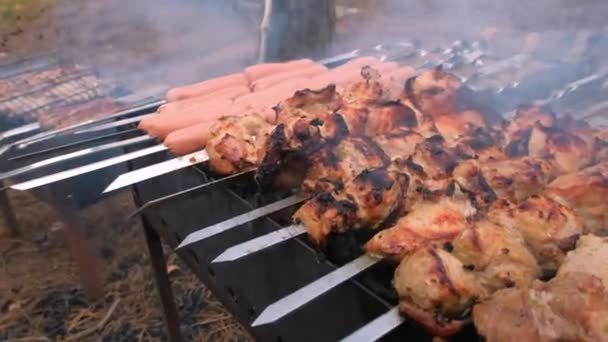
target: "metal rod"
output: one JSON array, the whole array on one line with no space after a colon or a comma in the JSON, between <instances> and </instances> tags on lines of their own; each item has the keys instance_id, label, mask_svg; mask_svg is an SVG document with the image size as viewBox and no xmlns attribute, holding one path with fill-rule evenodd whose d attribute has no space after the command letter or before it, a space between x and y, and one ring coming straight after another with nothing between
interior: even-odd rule
<instances>
[{"instance_id":1,"label":"metal rod","mask_svg":"<svg viewBox=\"0 0 608 342\"><path fill-rule=\"evenodd\" d=\"M104 193L110 192L122 188L172 172L208 161L209 157L205 150L198 151L166 161L155 164L139 169L122 174L115 179L103 192Z\"/></svg>"},{"instance_id":2,"label":"metal rod","mask_svg":"<svg viewBox=\"0 0 608 342\"><path fill-rule=\"evenodd\" d=\"M381 259L377 259L367 255L363 255L305 286L270 305L260 314L252 324L252 327L273 323L325 293L348 280L367 269L380 262Z\"/></svg>"},{"instance_id":3,"label":"metal rod","mask_svg":"<svg viewBox=\"0 0 608 342\"><path fill-rule=\"evenodd\" d=\"M212 181L199 185L162 197L152 200L142 205L135 211L128 216L128 220L139 215L146 211L163 204L165 202L177 200L181 198L186 198L189 196L195 196L197 192L203 191L212 186L217 185L232 179L235 179L252 172L252 170L248 170L243 172Z\"/></svg>"},{"instance_id":4,"label":"metal rod","mask_svg":"<svg viewBox=\"0 0 608 342\"><path fill-rule=\"evenodd\" d=\"M21 234L17 220L15 216L11 202L6 191L0 191L0 208L4 222L8 230L10 237L15 238L21 236ZM4 185L2 181L0 181L0 187L4 188Z\"/></svg>"},{"instance_id":5,"label":"metal rod","mask_svg":"<svg viewBox=\"0 0 608 342\"><path fill-rule=\"evenodd\" d=\"M161 241L159 235L151 226L147 218L142 217L142 220L151 263L164 314L164 318L168 329L170 341L177 342L182 340L179 321L179 317L174 298L166 267L165 257Z\"/></svg>"},{"instance_id":6,"label":"metal rod","mask_svg":"<svg viewBox=\"0 0 608 342\"><path fill-rule=\"evenodd\" d=\"M100 131L107 129L114 128L139 122L144 118L153 115L153 113L149 113L141 115L134 117L128 118L117 121L99 125L94 126L90 128L87 128L75 131L74 134L79 134L95 132Z\"/></svg>"},{"instance_id":7,"label":"metal rod","mask_svg":"<svg viewBox=\"0 0 608 342\"><path fill-rule=\"evenodd\" d=\"M50 165L99 152L144 142L149 141L153 138L147 135L136 137L124 140L96 146L75 151L71 153L64 154L30 164L23 167L6 172L0 174L0 180L1 180L19 175Z\"/></svg>"},{"instance_id":8,"label":"metal rod","mask_svg":"<svg viewBox=\"0 0 608 342\"><path fill-rule=\"evenodd\" d=\"M35 131L40 129L40 124L37 122L33 122L35 123L30 123L10 130L0 133L0 141L16 136L17 136Z\"/></svg>"},{"instance_id":9,"label":"metal rod","mask_svg":"<svg viewBox=\"0 0 608 342\"><path fill-rule=\"evenodd\" d=\"M291 225L289 226L259 237L234 246L229 248L213 260L212 263L226 262L233 261L257 252L306 233L305 227L301 225Z\"/></svg>"},{"instance_id":10,"label":"metal rod","mask_svg":"<svg viewBox=\"0 0 608 342\"><path fill-rule=\"evenodd\" d=\"M262 217L273 213L301 202L305 199L294 195L293 195L286 198L237 216L211 226L203 228L189 234L180 244L176 249L179 249L211 237Z\"/></svg>"},{"instance_id":11,"label":"metal rod","mask_svg":"<svg viewBox=\"0 0 608 342\"><path fill-rule=\"evenodd\" d=\"M405 321L404 317L400 315L398 307L395 307L357 330L348 336L341 340L341 342L376 341L400 325Z\"/></svg>"},{"instance_id":12,"label":"metal rod","mask_svg":"<svg viewBox=\"0 0 608 342\"><path fill-rule=\"evenodd\" d=\"M157 145L122 155L97 162L46 176L31 180L9 186L11 189L23 191L46 185L70 178L97 170L151 154L160 152L168 149L163 145Z\"/></svg>"},{"instance_id":13,"label":"metal rod","mask_svg":"<svg viewBox=\"0 0 608 342\"><path fill-rule=\"evenodd\" d=\"M33 152L18 155L11 157L6 160L11 161L15 161L28 158L34 157L42 154L54 152L64 149L66 149L80 145L98 141L117 137L122 135L126 135L130 133L140 132L140 130L136 128L124 130L118 132L114 132L109 134L93 137L89 139L82 140L75 142L64 144Z\"/></svg>"},{"instance_id":14,"label":"metal rod","mask_svg":"<svg viewBox=\"0 0 608 342\"><path fill-rule=\"evenodd\" d=\"M102 123L119 117L131 115L144 110L152 110L166 102L163 100L159 100L148 103L121 111L108 116L97 119L85 121L74 125L51 131L46 131L28 138L23 139L10 145L15 147L24 148L34 143L38 143L53 138L62 134L70 133L88 126Z\"/></svg>"}]
</instances>

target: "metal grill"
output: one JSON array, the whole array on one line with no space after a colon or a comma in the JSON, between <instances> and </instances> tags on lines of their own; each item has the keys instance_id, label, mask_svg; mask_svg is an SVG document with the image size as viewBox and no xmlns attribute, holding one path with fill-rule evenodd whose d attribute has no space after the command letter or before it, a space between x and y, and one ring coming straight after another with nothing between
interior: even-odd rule
<instances>
[{"instance_id":1,"label":"metal grill","mask_svg":"<svg viewBox=\"0 0 608 342\"><path fill-rule=\"evenodd\" d=\"M101 80L93 69L74 64L66 61L61 61L56 57L47 55L33 58L30 62L12 63L0 66L0 114L4 115L5 127L13 122L18 123L35 121L39 115L46 114L62 108L74 105L83 104L108 95L115 86L108 82Z\"/></svg>"},{"instance_id":2,"label":"metal grill","mask_svg":"<svg viewBox=\"0 0 608 342\"><path fill-rule=\"evenodd\" d=\"M179 326L165 267L159 236L173 249L183 246L177 252L190 268L259 340L330 341L346 337L361 327L368 327L355 337L374 340L393 330L383 339L430 339L419 327L396 314L394 306L397 302L390 283L393 268L390 264L373 262L361 256L358 245L369 236L360 236L355 233L337 236L321 251L310 245L298 227L288 226L290 214L300 200L289 193L259 194L249 172L217 179L205 168L205 151L175 159L162 147L133 128L137 117L160 105L158 101L134 110L112 115L112 121L93 122L66 132L50 132L22 149L13 144L4 157L2 170L13 172L0 174L0 179L8 180L7 189L32 192L67 213L76 201L79 207L100 199L98 194L120 174L128 179L112 189L131 186L139 210L132 216L141 218L145 228L157 282L172 339L179 340ZM483 82L483 77L491 77L501 70L520 67L511 59L495 59L485 61L488 67L477 69L472 75L479 92L486 94L506 113L512 110L513 98L534 99L567 107L572 99L578 100L593 90L596 95L603 92L601 85L608 78L601 70L589 72L575 65L555 64L542 71L562 70L561 79L543 83L534 82L536 75L529 75L516 83L492 87ZM372 54L407 63L423 60L420 66L451 64L454 69L479 64L481 56L466 58L473 49L452 47L440 50L438 60L412 43L361 50L326 60L327 65L337 65L359 55ZM246 241L259 251L246 256L230 255L231 248ZM284 317L269 309L279 300L294 292L288 300L290 309ZM470 340L476 336L471 325L454 339ZM269 247L267 234L275 234L275 244ZM307 288L317 292L312 298L309 292L295 292ZM34 167L33 161L45 161L44 167ZM266 237L265 245L254 244L261 237ZM66 152L77 153L73 159L67 157ZM109 144L98 143L109 139Z\"/></svg>"}]
</instances>

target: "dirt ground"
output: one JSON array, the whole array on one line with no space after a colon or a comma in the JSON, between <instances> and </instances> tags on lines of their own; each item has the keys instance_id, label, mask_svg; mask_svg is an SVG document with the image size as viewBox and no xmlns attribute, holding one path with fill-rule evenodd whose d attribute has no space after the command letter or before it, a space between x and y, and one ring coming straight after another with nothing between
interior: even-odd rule
<instances>
[{"instance_id":1,"label":"dirt ground","mask_svg":"<svg viewBox=\"0 0 608 342\"><path fill-rule=\"evenodd\" d=\"M97 68L103 76L119 80L135 90L159 85L169 87L229 72L252 62L255 56L259 1L249 1L244 5L233 0L234 6L216 6L219 1L187 0L172 1L168 0L1 0L0 5L0 62L17 59L33 54L53 52ZM99 302L86 299L79 281L78 269L67 251L62 223L49 207L28 196L15 194L12 198L23 233L22 237L11 239L4 233L0 238L0 341L100 340L107 341L154 341L167 339L160 305L150 267L142 229L136 225L124 225L124 219L133 208L130 197L123 194L88 208L83 212L92 240L99 244L99 252L105 262L105 298ZM424 17L396 11L391 16L380 10L388 1L375 0L375 6L368 1L342 1L341 15L334 52L341 52L383 41L398 39L429 37L438 41L479 35L484 26L496 24L490 18L465 26L459 25L417 25ZM167 265L181 317L183 335L187 340L204 341L214 340L243 341L252 339L209 292L180 262L173 253L168 253ZM451 11L435 1L421 1L419 14ZM90 330L100 323L106 323L97 331Z\"/></svg>"}]
</instances>

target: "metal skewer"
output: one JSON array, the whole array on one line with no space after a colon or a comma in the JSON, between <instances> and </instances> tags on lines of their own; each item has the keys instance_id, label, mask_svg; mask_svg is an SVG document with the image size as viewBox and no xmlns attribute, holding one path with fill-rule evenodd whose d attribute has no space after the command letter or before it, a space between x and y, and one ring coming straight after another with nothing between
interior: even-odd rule
<instances>
[{"instance_id":1,"label":"metal skewer","mask_svg":"<svg viewBox=\"0 0 608 342\"><path fill-rule=\"evenodd\" d=\"M122 111L116 113L102 118L81 122L74 125L50 131L46 131L15 142L8 145L2 150L0 150L0 155L9 149L14 147L22 149L33 144L48 140L64 134L71 133L83 128L120 117L129 115L136 112L156 107L165 103L164 99L145 104Z\"/></svg>"},{"instance_id":2,"label":"metal skewer","mask_svg":"<svg viewBox=\"0 0 608 342\"><path fill-rule=\"evenodd\" d=\"M268 306L256 319L252 324L253 327L271 323L278 320L302 306L348 280L381 261L368 255L363 255L322 277Z\"/></svg>"},{"instance_id":3,"label":"metal skewer","mask_svg":"<svg viewBox=\"0 0 608 342\"><path fill-rule=\"evenodd\" d=\"M233 261L246 256L252 254L290 239L304 234L307 232L304 226L296 224L278 230L234 246L229 248L213 260L212 263Z\"/></svg>"},{"instance_id":4,"label":"metal skewer","mask_svg":"<svg viewBox=\"0 0 608 342\"><path fill-rule=\"evenodd\" d=\"M33 170L60 162L91 154L116 148L135 144L151 140L153 137L146 135L141 136L116 142L112 142L107 144L101 145L79 150L71 153L61 155L44 160L33 163L26 166L3 173L0 173L0 180L1 180L23 174Z\"/></svg>"},{"instance_id":5,"label":"metal skewer","mask_svg":"<svg viewBox=\"0 0 608 342\"><path fill-rule=\"evenodd\" d=\"M147 148L122 155L97 162L72 169L60 172L39 178L12 185L9 188L22 191L28 190L60 181L97 170L141 157L166 150L167 148L162 144L160 145L155 145Z\"/></svg>"},{"instance_id":6,"label":"metal skewer","mask_svg":"<svg viewBox=\"0 0 608 342\"><path fill-rule=\"evenodd\" d=\"M41 129L40 128L40 124L36 122L35 123L31 123L0 133L0 141L7 139L11 137L17 136Z\"/></svg>"},{"instance_id":7,"label":"metal skewer","mask_svg":"<svg viewBox=\"0 0 608 342\"><path fill-rule=\"evenodd\" d=\"M163 162L125 173L117 177L103 192L104 193L110 192L139 182L153 178L191 166L208 161L209 157L205 150L201 150Z\"/></svg>"},{"instance_id":8,"label":"metal skewer","mask_svg":"<svg viewBox=\"0 0 608 342\"><path fill-rule=\"evenodd\" d=\"M341 340L341 342L376 341L400 325L405 321L404 317L400 315L398 307L395 307L357 330L348 336Z\"/></svg>"},{"instance_id":9,"label":"metal skewer","mask_svg":"<svg viewBox=\"0 0 608 342\"><path fill-rule=\"evenodd\" d=\"M78 134L95 132L100 131L107 129L114 128L126 125L135 123L140 121L144 118L154 114L152 113L149 113L130 118L123 119L118 121L108 123L99 125L96 126L75 131L74 134Z\"/></svg>"},{"instance_id":10,"label":"metal skewer","mask_svg":"<svg viewBox=\"0 0 608 342\"><path fill-rule=\"evenodd\" d=\"M176 249L179 249L211 237L262 217L299 203L305 199L294 195L291 196L286 198L253 210L249 212L229 219L211 226L203 228L189 234L179 245Z\"/></svg>"}]
</instances>

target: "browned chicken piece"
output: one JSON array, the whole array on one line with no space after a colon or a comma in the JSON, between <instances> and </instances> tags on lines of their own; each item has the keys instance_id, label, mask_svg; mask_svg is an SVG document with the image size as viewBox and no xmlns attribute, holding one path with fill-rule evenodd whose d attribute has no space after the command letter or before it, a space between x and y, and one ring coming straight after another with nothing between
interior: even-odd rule
<instances>
[{"instance_id":1,"label":"browned chicken piece","mask_svg":"<svg viewBox=\"0 0 608 342\"><path fill-rule=\"evenodd\" d=\"M545 283L537 281L530 287L507 289L494 293L490 299L474 307L473 316L477 331L488 341L595 341L603 341L608 339L608 291L604 284L608 279L608 269L605 261L608 256L608 240L589 235L581 237L575 250L568 253L555 278Z\"/></svg>"},{"instance_id":2,"label":"browned chicken piece","mask_svg":"<svg viewBox=\"0 0 608 342\"><path fill-rule=\"evenodd\" d=\"M257 115L252 114L239 117L232 116L219 119L210 129L206 146L206 150L209 156L209 164L211 169L220 174L227 175L258 166L261 156L259 153L262 145L273 126Z\"/></svg>"},{"instance_id":3,"label":"browned chicken piece","mask_svg":"<svg viewBox=\"0 0 608 342\"><path fill-rule=\"evenodd\" d=\"M460 79L454 75L444 71L439 68L426 71L406 81L404 93L402 95L403 98L410 101L415 107L425 114L435 118L442 115L451 114L459 112L457 105L458 94L463 85Z\"/></svg>"},{"instance_id":4,"label":"browned chicken piece","mask_svg":"<svg viewBox=\"0 0 608 342\"><path fill-rule=\"evenodd\" d=\"M497 131L501 132L504 136L505 151L510 157L529 155L528 151L530 134L534 125L538 122L544 127L553 127L557 120L555 115L548 107L533 105L525 105L518 108L513 118L508 121L504 121Z\"/></svg>"},{"instance_id":5,"label":"browned chicken piece","mask_svg":"<svg viewBox=\"0 0 608 342\"><path fill-rule=\"evenodd\" d=\"M414 153L416 146L424 140L422 135L415 131L407 129L397 129L385 134L375 136L373 139L391 160L400 159L406 159Z\"/></svg>"},{"instance_id":6,"label":"browned chicken piece","mask_svg":"<svg viewBox=\"0 0 608 342\"><path fill-rule=\"evenodd\" d=\"M476 214L476 210L471 204L467 197L461 194L455 194L451 196L442 196L435 200L418 201L412 205L408 213L397 221L393 226L376 234L373 238L366 243L365 249L369 254L387 257L399 260L410 253L433 242L451 241L468 226L468 219Z\"/></svg>"},{"instance_id":7,"label":"browned chicken piece","mask_svg":"<svg viewBox=\"0 0 608 342\"><path fill-rule=\"evenodd\" d=\"M593 144L589 144L584 140L571 132L555 127L546 127L538 122L533 127L530 136L528 146L528 155L535 157L547 158L553 161L558 168L563 172L573 172L590 165L594 160L594 155Z\"/></svg>"},{"instance_id":8,"label":"browned chicken piece","mask_svg":"<svg viewBox=\"0 0 608 342\"><path fill-rule=\"evenodd\" d=\"M387 165L390 161L388 157L380 147L368 137L362 137L348 136L334 146L330 145L325 146L321 149L308 157L309 163L305 176L302 182L302 187L304 191L315 192L321 192L332 191L337 184L339 189L341 187L338 183L345 184L351 181L365 170L379 168Z\"/></svg>"},{"instance_id":9,"label":"browned chicken piece","mask_svg":"<svg viewBox=\"0 0 608 342\"><path fill-rule=\"evenodd\" d=\"M293 216L295 222L305 226L312 241L318 244L322 243L331 232L342 232L346 230L363 228L375 229L394 213L400 210L401 204L408 181L408 176L389 171L385 168L371 170L365 170L351 182L347 183L343 189L337 189L332 192L324 192L317 195L300 207Z\"/></svg>"},{"instance_id":10,"label":"browned chicken piece","mask_svg":"<svg viewBox=\"0 0 608 342\"><path fill-rule=\"evenodd\" d=\"M463 162L454 169L453 176L456 182L465 190L473 195L479 208L487 208L492 202L498 198L516 202L520 202L532 195L540 193L549 182L554 178L555 172L550 162L537 158L522 157L502 160L488 160L484 161L474 160L468 160Z\"/></svg>"},{"instance_id":11,"label":"browned chicken piece","mask_svg":"<svg viewBox=\"0 0 608 342\"><path fill-rule=\"evenodd\" d=\"M574 249L577 239L585 232L582 224L572 209L544 196L533 196L519 204L501 200L495 202L487 214L487 219L506 229L513 229L520 232L546 274L554 274L568 251Z\"/></svg>"},{"instance_id":12,"label":"browned chicken piece","mask_svg":"<svg viewBox=\"0 0 608 342\"><path fill-rule=\"evenodd\" d=\"M568 253L559 270L556 277L557 279L570 273L586 273L594 276L600 279L603 284L608 284L608 263L604 262L608 259L608 238L588 234L580 237L576 243L576 249Z\"/></svg>"},{"instance_id":13,"label":"browned chicken piece","mask_svg":"<svg viewBox=\"0 0 608 342\"><path fill-rule=\"evenodd\" d=\"M463 135L449 144L449 146L463 145L469 147L474 152L476 159L482 162L489 161L496 161L506 159L507 157L502 148L503 138L500 133L489 128L478 127L471 131L469 135Z\"/></svg>"},{"instance_id":14,"label":"browned chicken piece","mask_svg":"<svg viewBox=\"0 0 608 342\"><path fill-rule=\"evenodd\" d=\"M443 136L446 141L451 142L463 137L470 137L477 129L486 127L485 119L483 117L480 113L473 111L466 111L466 112L444 115L435 118L434 121L435 126L439 134Z\"/></svg>"},{"instance_id":15,"label":"browned chicken piece","mask_svg":"<svg viewBox=\"0 0 608 342\"><path fill-rule=\"evenodd\" d=\"M391 88L381 81L381 75L379 71L370 66L366 66L361 69L362 80L350 84L343 89L342 93L343 103L355 107L362 107L371 106L388 102L393 102L399 99L399 94L394 93Z\"/></svg>"},{"instance_id":16,"label":"browned chicken piece","mask_svg":"<svg viewBox=\"0 0 608 342\"><path fill-rule=\"evenodd\" d=\"M400 299L399 308L401 312L418 322L434 336L449 336L454 334L462 327L462 323L458 321L451 321L452 318L461 318L464 311L468 308L479 298L485 296L485 290L472 271L466 268L461 261L445 250L431 246L416 250L405 257L396 269L394 276L394 285Z\"/></svg>"},{"instance_id":17,"label":"browned chicken piece","mask_svg":"<svg viewBox=\"0 0 608 342\"><path fill-rule=\"evenodd\" d=\"M394 163L391 167L402 170L410 176L410 186L408 192L408 198L412 198L417 197L421 194L445 193L452 182L451 176L454 169L460 162L474 157L474 152L467 146L459 144L449 146L441 136L435 135L417 144L414 149L414 153L409 157L403 156L404 159L396 159ZM407 203L413 203L411 200Z\"/></svg>"},{"instance_id":18,"label":"browned chicken piece","mask_svg":"<svg viewBox=\"0 0 608 342\"><path fill-rule=\"evenodd\" d=\"M543 194L552 199L560 203L573 209L583 225L586 232L602 236L608 235L608 212L606 209L606 200L608 197L608 163L600 163L577 172L564 175L557 178L549 184Z\"/></svg>"},{"instance_id":19,"label":"browned chicken piece","mask_svg":"<svg viewBox=\"0 0 608 342\"><path fill-rule=\"evenodd\" d=\"M370 107L369 113L363 134L372 137L381 134L387 133L399 128L417 129L418 124L415 112L410 108L397 101L395 102L386 102L376 106ZM346 116L345 118L348 123L348 119Z\"/></svg>"},{"instance_id":20,"label":"browned chicken piece","mask_svg":"<svg viewBox=\"0 0 608 342\"><path fill-rule=\"evenodd\" d=\"M313 90L307 89L296 91L293 96L281 102L276 106L275 110L277 114L277 123L285 123L287 119L296 116L311 116L315 117L322 114L331 113L335 112L342 104L342 97L337 93L335 85L331 85L319 90Z\"/></svg>"},{"instance_id":21,"label":"browned chicken piece","mask_svg":"<svg viewBox=\"0 0 608 342\"><path fill-rule=\"evenodd\" d=\"M482 219L474 224L471 228L464 230L453 242L453 255L465 265L464 267L474 271L481 285L490 292L507 287L518 286L526 286L541 275L541 270L534 256L528 248L523 236L518 230L505 226L498 225L486 219Z\"/></svg>"}]
</instances>

